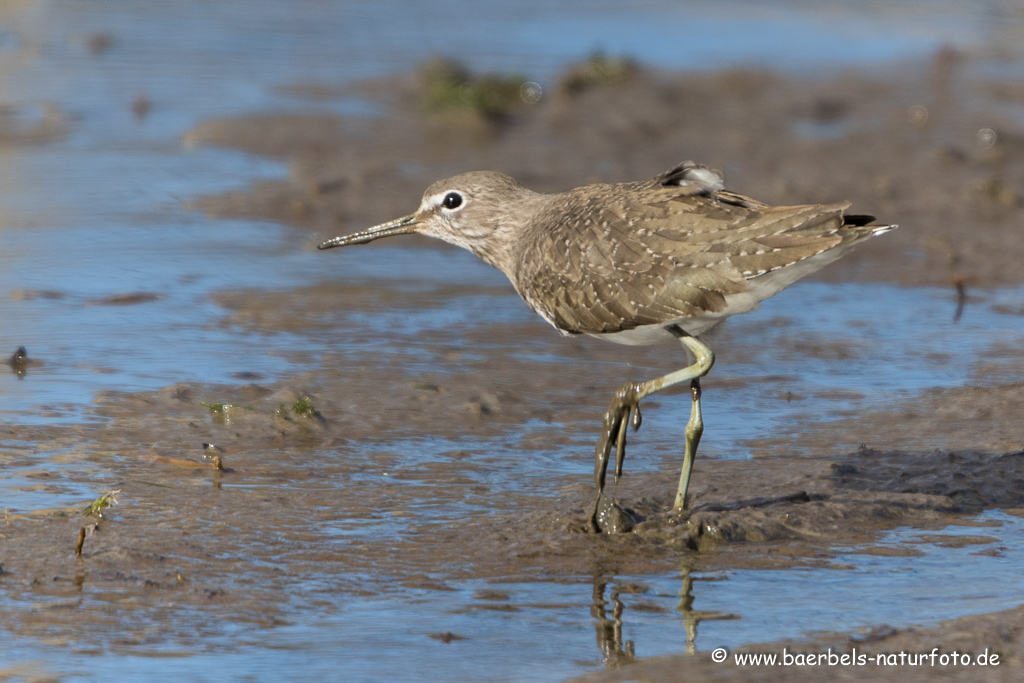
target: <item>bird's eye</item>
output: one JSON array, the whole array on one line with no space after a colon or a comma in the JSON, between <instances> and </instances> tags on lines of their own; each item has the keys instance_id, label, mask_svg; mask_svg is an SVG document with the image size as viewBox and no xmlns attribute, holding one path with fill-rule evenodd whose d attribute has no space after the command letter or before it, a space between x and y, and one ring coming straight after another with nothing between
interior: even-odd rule
<instances>
[{"instance_id":1,"label":"bird's eye","mask_svg":"<svg viewBox=\"0 0 1024 683\"><path fill-rule=\"evenodd\" d=\"M445 208L452 210L461 206L463 202L463 198L458 192L449 192L444 198L442 204Z\"/></svg>"}]
</instances>

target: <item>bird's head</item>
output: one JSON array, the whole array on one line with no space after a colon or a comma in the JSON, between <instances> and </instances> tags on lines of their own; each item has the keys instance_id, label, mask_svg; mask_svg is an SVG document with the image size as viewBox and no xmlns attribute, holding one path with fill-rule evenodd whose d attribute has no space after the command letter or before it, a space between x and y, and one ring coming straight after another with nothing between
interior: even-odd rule
<instances>
[{"instance_id":1,"label":"bird's head","mask_svg":"<svg viewBox=\"0 0 1024 683\"><path fill-rule=\"evenodd\" d=\"M418 209L415 213L354 233L334 238L319 244L318 249L325 249L367 243L377 239L394 235L416 233L428 235L467 249L493 265L495 252L510 230L515 217L529 214L529 199L540 196L523 187L507 175L495 172L470 172L439 181L427 188Z\"/></svg>"}]
</instances>

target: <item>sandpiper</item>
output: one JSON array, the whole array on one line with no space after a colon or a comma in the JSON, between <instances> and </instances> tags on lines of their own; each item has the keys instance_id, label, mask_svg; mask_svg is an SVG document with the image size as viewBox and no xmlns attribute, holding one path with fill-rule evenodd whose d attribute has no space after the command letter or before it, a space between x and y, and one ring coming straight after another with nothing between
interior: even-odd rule
<instances>
[{"instance_id":1,"label":"sandpiper","mask_svg":"<svg viewBox=\"0 0 1024 683\"><path fill-rule=\"evenodd\" d=\"M564 335L588 334L621 344L640 345L678 339L695 360L683 369L646 382L628 382L616 391L604 419L595 457L596 500L590 522L594 530L610 526L601 519L608 504L603 492L611 451L616 453L615 478L622 473L628 425L640 428L639 402L650 394L679 383L690 381L692 405L685 431L684 459L673 508L685 509L692 463L703 431L700 380L714 365L713 351L697 338L729 316L754 310L760 302L833 261L854 245L897 226L875 224L873 216L844 214L850 203L777 207L725 190L721 174L689 160L650 180L618 184L593 184L556 194L535 193L500 172L469 172L428 186L416 213L368 229L321 243L319 249L361 244L392 235L422 233L465 248L504 273L527 304Z\"/></svg>"}]
</instances>

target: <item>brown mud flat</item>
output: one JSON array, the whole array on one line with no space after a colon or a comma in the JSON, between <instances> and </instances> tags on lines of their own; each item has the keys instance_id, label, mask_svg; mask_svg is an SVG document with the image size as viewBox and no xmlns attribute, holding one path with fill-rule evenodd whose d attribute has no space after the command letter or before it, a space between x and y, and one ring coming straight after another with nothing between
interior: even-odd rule
<instances>
[{"instance_id":1,"label":"brown mud flat","mask_svg":"<svg viewBox=\"0 0 1024 683\"><path fill-rule=\"evenodd\" d=\"M587 473L603 392L589 392L582 406L570 400L587 384L580 370L553 374L546 365L509 353L518 343L537 344L533 328L469 359L437 343L437 374L409 375L394 358L371 352L326 354L314 369L284 384L229 386L177 385L155 392L101 394L91 412L108 422L76 425L5 426L2 435L9 451L59 451L97 470L90 480L97 492L120 491L101 521L80 508L9 514L0 529L9 631L90 652L112 646L126 652L173 646L183 651L215 648L222 621L258 630L293 623L301 610L333 611L338 595L389 596L408 590L451 591L453 582L467 579L526 580L678 571L681 562L694 572L728 568L830 567L835 553L856 546L867 552L916 554L914 546L875 548L878 533L906 524L936 533L950 524L973 524L969 516L988 508L1024 509L1024 450L1001 450L1024 391L1020 383L973 390L971 428L979 437L978 448L844 451L823 446L813 458L773 454L747 461L698 458L694 475L695 508L684 516L669 513L678 463L669 456L662 474L630 474L630 466L614 493L640 520L631 533L609 536L584 533L593 488ZM964 388L942 390L861 417L873 430L869 443L900 442L900 429L888 421L914 420L920 435L944 433L950 416L933 405L957 406ZM505 436L518 460L556 450L575 452L580 474L518 480L517 468L500 454L457 445L467 439L492 443ZM298 289L293 297L231 294L236 312L250 305L266 312L265 320L294 316L307 292ZM73 472L47 469L36 476L40 490L55 490L72 483ZM1008 666L1020 664L1016 636L986 643ZM565 352L598 364L616 349L594 342ZM657 430L672 402L684 414L684 395L650 408L644 430ZM863 436L859 420L827 427L839 442ZM968 541L998 557L1001 546L981 530ZM415 444L452 441L452 448L422 459ZM931 649L939 630L900 631ZM86 538L79 558L73 551L80 529L98 521L99 532ZM651 660L651 680L662 680L659 660ZM551 353L567 343L550 334ZM223 458L224 470L212 467L210 454ZM493 486L496 469L510 485ZM644 457L641 441L634 443L634 458Z\"/></svg>"},{"instance_id":2,"label":"brown mud flat","mask_svg":"<svg viewBox=\"0 0 1024 683\"><path fill-rule=\"evenodd\" d=\"M692 513L668 513L677 465L672 457L657 475L627 475L614 493L639 519L631 533L611 536L582 533L593 490L589 471L598 422L614 383L595 369L623 366L617 347L562 340L539 320L531 325L425 333L410 350L399 335L377 339L381 352L338 350L307 362L308 371L284 382L241 386L177 385L155 392L101 394L83 425L0 426L9 461L47 450L94 469L95 492L120 491L102 521L75 508L8 514L0 531L6 630L84 651L215 648L221 621L252 626L243 638L258 640L258 630L295 622L298 610L336 610L336 594L389 595L408 589L448 590L461 579L542 579L690 569L828 567L836 548L857 545L871 553L879 533L905 524L936 531L989 508L1024 509L1024 441L1018 415L1024 384L1004 379L981 386L942 389L855 417L765 439L753 461L696 459ZM588 181L642 179L689 157L724 169L730 187L772 203L854 201L854 208L905 226L837 263L824 276L921 284L997 285L1021 282L1019 230L1024 147L998 107L1004 92L969 78L958 57L943 53L933 63L886 82L854 75L826 82L803 82L763 73L680 75L639 72L622 82L579 89L563 85L537 105L516 108L497 120L465 112L422 115L415 76L365 84L357 92L385 103L385 118L349 120L330 115L260 116L205 124L189 135L193 143L230 145L291 160L291 178L195 202L213 215L270 218L314 229L308 243L411 212L427 183L474 167L507 171L536 190L558 190ZM271 348L275 333L332 334L346 324L339 298L370 311L396 306L431 307L435 300L337 284L304 289L219 294L226 322L266 335ZM972 617L932 629L888 631L864 647L929 650L938 642L999 651L1003 664L988 680L1009 680L1020 668L1019 611ZM648 660L595 680L788 680L811 673L714 665L702 654L687 660ZM522 479L508 456L472 445L502 441L521 459L555 450L575 453L579 474ZM62 491L74 483L70 472L43 468L31 476L41 491ZM638 372L669 367L664 348L631 351ZM421 461L417 448L425 441L452 445ZM840 360L846 351L839 340L814 351ZM99 531L73 552L81 528L99 521ZM669 412L650 402L645 431ZM514 351L564 359L557 367ZM850 642L839 636L812 642L819 647ZM816 455L793 456L796 438ZM685 404L684 397L664 396L658 406ZM508 487L494 487L494 471L508 478ZM380 335L346 326L347 335ZM436 369L410 374L409 365ZM209 466L215 453L226 469Z\"/></svg>"}]
</instances>

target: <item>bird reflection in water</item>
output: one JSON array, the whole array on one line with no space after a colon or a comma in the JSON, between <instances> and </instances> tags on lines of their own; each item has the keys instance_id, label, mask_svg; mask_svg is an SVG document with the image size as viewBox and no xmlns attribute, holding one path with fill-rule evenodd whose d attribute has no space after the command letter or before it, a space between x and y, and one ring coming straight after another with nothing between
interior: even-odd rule
<instances>
[{"instance_id":1,"label":"bird reflection in water","mask_svg":"<svg viewBox=\"0 0 1024 683\"><path fill-rule=\"evenodd\" d=\"M615 669L636 661L635 644L633 640L623 640L623 618L626 608L621 598L622 594L635 594L638 590L628 584L617 584L612 587L606 601L605 594L613 580L603 575L594 578L591 614L594 619L598 647L603 661L608 669ZM676 609L681 616L685 634L685 653L694 655L697 650L696 643L699 625L705 621L739 619L738 615L725 612L693 609L694 603L692 567L684 564L680 567L681 585L679 593L680 599Z\"/></svg>"}]
</instances>

